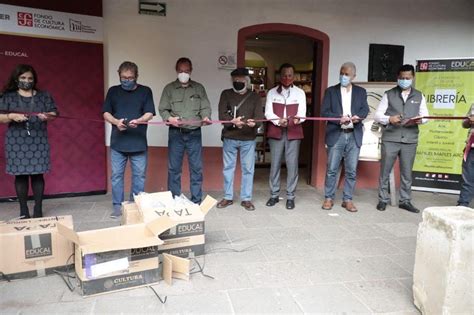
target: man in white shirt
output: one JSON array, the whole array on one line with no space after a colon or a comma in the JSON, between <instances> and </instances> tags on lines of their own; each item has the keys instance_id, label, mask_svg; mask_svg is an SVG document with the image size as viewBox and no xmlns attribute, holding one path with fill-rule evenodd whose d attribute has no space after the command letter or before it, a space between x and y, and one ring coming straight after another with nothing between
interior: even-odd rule
<instances>
[{"instance_id":1,"label":"man in white shirt","mask_svg":"<svg viewBox=\"0 0 474 315\"><path fill-rule=\"evenodd\" d=\"M399 208L416 213L420 212L411 202L412 170L416 153L419 132L418 125L426 123L427 119L421 118L429 115L428 112L425 98L422 93L412 87L415 72L413 65L403 65L398 72L398 86L393 88L385 93L379 105L375 114L374 120L383 125L382 144L382 155L379 182L379 201L376 208L381 211L384 211L390 198L388 191L389 179L389 175L398 156L399 158L401 184L400 191Z\"/></svg>"},{"instance_id":2,"label":"man in white shirt","mask_svg":"<svg viewBox=\"0 0 474 315\"><path fill-rule=\"evenodd\" d=\"M293 85L295 69L293 65L285 63L280 68L280 83L268 92L266 100L265 113L265 118L272 120L267 125L267 136L269 140L271 155L271 166L269 184L270 184L271 196L265 205L272 206L279 202L280 184L280 172L281 164L284 154L285 158L287 171L287 195L286 208L290 210L295 208L295 192L298 180L298 171L299 149L301 141L304 138L302 124L306 115L306 96L303 90Z\"/></svg>"},{"instance_id":3,"label":"man in white shirt","mask_svg":"<svg viewBox=\"0 0 474 315\"><path fill-rule=\"evenodd\" d=\"M331 210L334 204L334 200L338 181L337 175L341 162L344 157L345 175L345 180L343 194L343 201L341 206L350 212L356 212L357 209L352 200L354 190L356 182L356 172L363 135L363 127L362 120L367 117L369 110L366 90L351 83L356 75L356 66L351 62L345 62L340 69L339 84L329 87L325 92L322 105L321 114L323 117L340 118L339 122L331 120L326 123L326 133L325 142L327 146L327 171L325 181L325 199L321 209L327 210Z\"/></svg>"}]
</instances>

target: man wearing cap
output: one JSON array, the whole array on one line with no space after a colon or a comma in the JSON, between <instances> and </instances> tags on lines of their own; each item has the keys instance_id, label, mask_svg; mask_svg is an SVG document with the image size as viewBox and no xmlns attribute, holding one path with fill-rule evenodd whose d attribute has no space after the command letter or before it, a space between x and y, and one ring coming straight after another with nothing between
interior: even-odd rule
<instances>
[{"instance_id":1,"label":"man wearing cap","mask_svg":"<svg viewBox=\"0 0 474 315\"><path fill-rule=\"evenodd\" d=\"M249 211L255 210L255 206L251 202L252 198L255 158L256 136L259 123L254 121L263 119L263 110L260 98L258 94L248 89L249 77L248 69L243 68L238 68L231 72L232 82L233 88L222 91L218 108L220 120L231 121L233 124L224 124L222 132L223 148L223 157L224 197L217 205L218 208L224 208L233 204L233 185L238 151L240 151L240 159L242 176L240 193L241 205L245 209Z\"/></svg>"},{"instance_id":2,"label":"man wearing cap","mask_svg":"<svg viewBox=\"0 0 474 315\"><path fill-rule=\"evenodd\" d=\"M159 112L162 119L170 123L168 138L168 189L172 192L173 196L179 196L181 193L181 179L183 158L185 153L187 153L190 173L190 181L191 201L195 203L200 203L202 199L202 183L203 179L202 168L202 147L201 124L205 125L210 120L211 112L210 104L204 87L199 83L190 79L192 71L192 64L189 58L182 57L177 60L175 67L177 75L177 79L165 86L160 101L159 108ZM184 121L187 123L180 123Z\"/></svg>"},{"instance_id":3,"label":"man wearing cap","mask_svg":"<svg viewBox=\"0 0 474 315\"><path fill-rule=\"evenodd\" d=\"M280 66L280 80L279 84L268 92L266 100L265 113L265 117L271 120L267 125L267 136L269 140L271 155L271 165L269 181L271 196L265 205L270 207L279 202L280 184L280 172L283 155L285 157L287 172L287 186L286 184L287 195L286 208L291 211L295 206L295 193L298 180L298 169L299 151L301 140L304 136L301 123L303 122L306 115L306 96L303 90L293 85L295 67L290 64L286 63Z\"/></svg>"},{"instance_id":4,"label":"man wearing cap","mask_svg":"<svg viewBox=\"0 0 474 315\"><path fill-rule=\"evenodd\" d=\"M346 62L340 67L339 84L329 87L325 92L322 105L321 114L324 117L340 118L340 120L328 121L326 125L325 140L327 147L327 170L325 180L325 199L322 206L323 210L331 210L334 204L334 200L338 181L337 175L342 159L344 159L345 179L343 193L343 200L341 206L350 212L357 212L357 209L352 200L356 181L356 172L363 135L363 127L362 120L367 117L369 110L366 90L351 83L356 75L356 68L353 62Z\"/></svg>"}]
</instances>

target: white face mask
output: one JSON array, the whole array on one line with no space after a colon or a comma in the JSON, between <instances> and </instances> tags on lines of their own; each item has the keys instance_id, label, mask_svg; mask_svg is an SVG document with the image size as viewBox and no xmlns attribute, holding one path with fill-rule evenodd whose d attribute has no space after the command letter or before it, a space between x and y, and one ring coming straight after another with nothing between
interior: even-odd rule
<instances>
[{"instance_id":1,"label":"white face mask","mask_svg":"<svg viewBox=\"0 0 474 315\"><path fill-rule=\"evenodd\" d=\"M179 73L178 74L178 80L183 84L188 83L188 82L190 78L190 74L185 72L181 72Z\"/></svg>"}]
</instances>

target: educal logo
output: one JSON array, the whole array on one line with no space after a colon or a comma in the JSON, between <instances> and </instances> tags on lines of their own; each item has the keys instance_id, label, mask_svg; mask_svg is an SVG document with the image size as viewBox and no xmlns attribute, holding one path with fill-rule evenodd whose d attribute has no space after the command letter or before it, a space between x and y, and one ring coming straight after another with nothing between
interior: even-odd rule
<instances>
[{"instance_id":1,"label":"educal logo","mask_svg":"<svg viewBox=\"0 0 474 315\"><path fill-rule=\"evenodd\" d=\"M48 256L52 256L52 241L50 232L45 234L33 235L28 235L24 237L25 251L25 259L29 259Z\"/></svg>"},{"instance_id":2,"label":"educal logo","mask_svg":"<svg viewBox=\"0 0 474 315\"><path fill-rule=\"evenodd\" d=\"M22 12L17 12L17 18L19 27L20 26L29 27L33 27L33 15L32 13Z\"/></svg>"}]
</instances>

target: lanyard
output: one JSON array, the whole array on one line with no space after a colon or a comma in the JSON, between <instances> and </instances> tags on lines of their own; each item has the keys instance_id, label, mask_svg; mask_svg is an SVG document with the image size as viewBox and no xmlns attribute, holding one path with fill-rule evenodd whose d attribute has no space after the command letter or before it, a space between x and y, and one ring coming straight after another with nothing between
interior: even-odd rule
<instances>
[{"instance_id":1,"label":"lanyard","mask_svg":"<svg viewBox=\"0 0 474 315\"><path fill-rule=\"evenodd\" d=\"M28 115L33 112L34 102L34 92L32 92L31 101L30 99L29 109L27 112L28 120L25 121L25 129L27 132L29 136L31 136L30 127L30 117L32 116ZM20 94L18 94L19 105L22 107L21 105L25 104L24 103Z\"/></svg>"}]
</instances>

